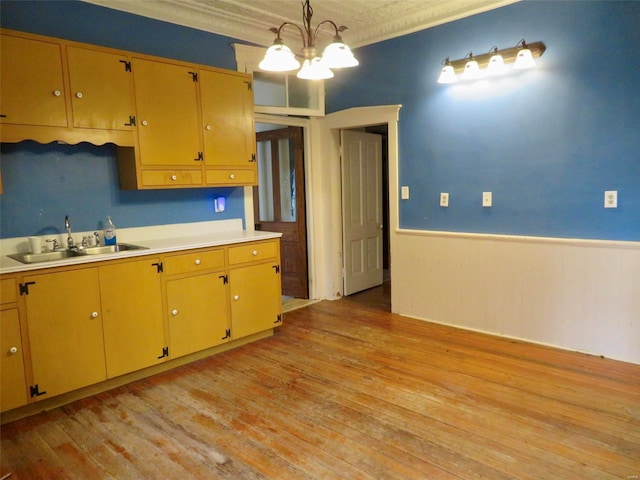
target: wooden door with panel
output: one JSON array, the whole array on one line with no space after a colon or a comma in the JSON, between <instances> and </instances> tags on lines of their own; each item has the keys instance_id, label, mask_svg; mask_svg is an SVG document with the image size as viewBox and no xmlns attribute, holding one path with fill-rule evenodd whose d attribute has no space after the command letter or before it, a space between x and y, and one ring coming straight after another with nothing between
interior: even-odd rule
<instances>
[{"instance_id":1,"label":"wooden door with panel","mask_svg":"<svg viewBox=\"0 0 640 480\"><path fill-rule=\"evenodd\" d=\"M302 127L290 127L256 133L259 180L259 185L254 188L253 196L254 208L254 220L256 230L278 232L283 234L281 239L282 283L283 295L305 299L309 296L308 277L307 238L303 138Z\"/></svg>"}]
</instances>

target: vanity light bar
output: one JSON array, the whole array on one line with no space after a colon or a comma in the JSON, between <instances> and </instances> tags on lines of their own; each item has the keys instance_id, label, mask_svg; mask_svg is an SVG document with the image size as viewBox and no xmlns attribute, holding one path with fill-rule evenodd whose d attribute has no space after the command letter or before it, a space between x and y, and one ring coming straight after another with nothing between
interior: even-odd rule
<instances>
[{"instance_id":1,"label":"vanity light bar","mask_svg":"<svg viewBox=\"0 0 640 480\"><path fill-rule=\"evenodd\" d=\"M485 71L489 65L491 58L497 55L501 56L505 65L513 64L516 69L518 56L520 53L520 56L528 50L531 54L531 58L537 58L543 55L546 50L545 44L540 41L528 44L522 39L517 46L500 50L493 48L487 54L474 55L470 52L464 58L451 61L448 58L443 61L444 66L438 83L451 83L457 81L456 74L463 74L468 63L475 61L480 71Z\"/></svg>"}]
</instances>

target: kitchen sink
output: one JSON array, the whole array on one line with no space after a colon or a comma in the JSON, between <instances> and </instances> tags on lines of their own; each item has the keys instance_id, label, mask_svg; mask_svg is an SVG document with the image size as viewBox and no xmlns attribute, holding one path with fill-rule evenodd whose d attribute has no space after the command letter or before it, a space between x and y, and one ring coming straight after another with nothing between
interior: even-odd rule
<instances>
[{"instance_id":1,"label":"kitchen sink","mask_svg":"<svg viewBox=\"0 0 640 480\"><path fill-rule=\"evenodd\" d=\"M54 261L79 256L105 254L111 254L125 251L134 250L146 249L147 247L129 244L116 244L118 245L99 246L73 249L75 250L59 250L40 253L21 253L6 255L23 263L29 264Z\"/></svg>"},{"instance_id":2,"label":"kitchen sink","mask_svg":"<svg viewBox=\"0 0 640 480\"><path fill-rule=\"evenodd\" d=\"M75 256L74 252L66 250L58 250L54 251L39 253L20 253L8 255L7 256L14 259L27 264L51 261L59 260Z\"/></svg>"},{"instance_id":3,"label":"kitchen sink","mask_svg":"<svg viewBox=\"0 0 640 480\"><path fill-rule=\"evenodd\" d=\"M85 255L91 255L113 253L132 250L146 249L148 247L137 246L139 245L126 244L121 244L113 245L97 246L81 248L78 248L76 254L80 256Z\"/></svg>"}]
</instances>

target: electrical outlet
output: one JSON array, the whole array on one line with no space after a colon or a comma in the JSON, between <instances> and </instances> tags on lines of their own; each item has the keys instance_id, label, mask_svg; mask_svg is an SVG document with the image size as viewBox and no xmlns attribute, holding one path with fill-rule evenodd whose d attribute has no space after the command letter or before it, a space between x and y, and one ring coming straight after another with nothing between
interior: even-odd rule
<instances>
[{"instance_id":1,"label":"electrical outlet","mask_svg":"<svg viewBox=\"0 0 640 480\"><path fill-rule=\"evenodd\" d=\"M605 191L604 194L604 208L617 208L617 191Z\"/></svg>"},{"instance_id":2,"label":"electrical outlet","mask_svg":"<svg viewBox=\"0 0 640 480\"><path fill-rule=\"evenodd\" d=\"M482 197L482 206L485 207L491 207L492 205L492 192L483 192Z\"/></svg>"},{"instance_id":3,"label":"electrical outlet","mask_svg":"<svg viewBox=\"0 0 640 480\"><path fill-rule=\"evenodd\" d=\"M443 192L440 195L440 206L443 207L448 207L449 205L449 193Z\"/></svg>"},{"instance_id":4,"label":"electrical outlet","mask_svg":"<svg viewBox=\"0 0 640 480\"><path fill-rule=\"evenodd\" d=\"M409 186L401 186L401 199L405 200L408 199L409 199Z\"/></svg>"}]
</instances>

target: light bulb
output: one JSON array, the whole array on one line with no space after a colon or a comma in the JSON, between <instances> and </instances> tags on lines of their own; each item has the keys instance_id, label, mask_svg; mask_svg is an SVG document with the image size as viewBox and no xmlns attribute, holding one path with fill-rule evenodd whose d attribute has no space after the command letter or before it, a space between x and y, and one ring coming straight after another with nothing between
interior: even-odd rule
<instances>
[{"instance_id":1,"label":"light bulb","mask_svg":"<svg viewBox=\"0 0 640 480\"><path fill-rule=\"evenodd\" d=\"M455 74L454 68L449 64L444 66L441 71L440 75L438 79L438 83L443 84L448 84L457 82L457 78Z\"/></svg>"},{"instance_id":2,"label":"light bulb","mask_svg":"<svg viewBox=\"0 0 640 480\"><path fill-rule=\"evenodd\" d=\"M475 79L481 77L481 72L478 65L477 61L473 60L472 56L471 59L466 63L464 71L462 74L462 79Z\"/></svg>"},{"instance_id":3,"label":"light bulb","mask_svg":"<svg viewBox=\"0 0 640 480\"><path fill-rule=\"evenodd\" d=\"M536 65L531 52L530 48L521 48L518 53L513 67L515 69L524 69L533 67Z\"/></svg>"},{"instance_id":4,"label":"light bulb","mask_svg":"<svg viewBox=\"0 0 640 480\"><path fill-rule=\"evenodd\" d=\"M486 73L490 75L498 75L504 73L507 69L504 63L503 56L497 53L492 55L487 66Z\"/></svg>"}]
</instances>

